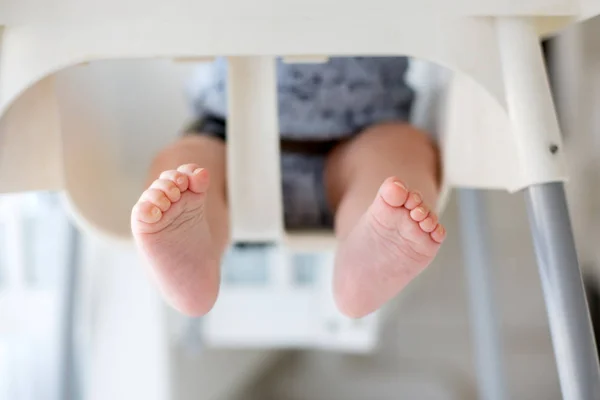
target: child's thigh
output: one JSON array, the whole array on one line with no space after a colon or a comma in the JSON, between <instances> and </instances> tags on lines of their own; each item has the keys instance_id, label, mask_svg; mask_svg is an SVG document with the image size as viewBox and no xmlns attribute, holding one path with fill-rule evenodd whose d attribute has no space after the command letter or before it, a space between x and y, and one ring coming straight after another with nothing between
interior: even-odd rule
<instances>
[{"instance_id":1,"label":"child's thigh","mask_svg":"<svg viewBox=\"0 0 600 400\"><path fill-rule=\"evenodd\" d=\"M334 205L338 204L344 194L353 186L360 190L375 194L378 187L387 177L396 176L404 181L409 187L428 192L435 192L439 183L439 154L436 143L432 140L429 134L406 123L398 122L378 124L366 129L350 140L340 144L330 153L326 161L324 179L327 190L328 200Z\"/></svg>"}]
</instances>

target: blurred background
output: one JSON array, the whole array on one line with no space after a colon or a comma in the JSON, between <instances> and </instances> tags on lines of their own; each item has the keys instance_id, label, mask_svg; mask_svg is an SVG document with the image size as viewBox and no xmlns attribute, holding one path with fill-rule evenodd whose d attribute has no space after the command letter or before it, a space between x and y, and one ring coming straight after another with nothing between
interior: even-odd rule
<instances>
[{"instance_id":1,"label":"blurred background","mask_svg":"<svg viewBox=\"0 0 600 400\"><path fill-rule=\"evenodd\" d=\"M288 276L280 276L282 257L275 248L232 248L224 265L224 294L209 318L187 319L168 309L159 298L132 246L81 233L70 221L68 204L61 193L31 193L0 196L0 400L48 400L143 399L147 400L258 399L307 400L328 399L479 399L467 287L456 194L452 196L442 219L448 229L448 239L434 263L386 312L355 323L334 316L331 301L314 295L328 278L319 272L330 260L330 254L292 254ZM561 399L555 360L522 195L488 191L484 196L491 236L491 267L503 353L507 399ZM550 73L568 151L571 180L567 186L580 260L590 292L591 315L599 319L595 287L600 271L600 113L595 111L600 107L600 18L565 31L545 43ZM129 128L139 130L139 111L131 100L148 95L130 79L136 63L102 63L85 67L112 82L103 94L126 97ZM293 283L293 293L274 293L269 279L285 279ZM194 65L177 66L179 72L193 92ZM172 116L185 124L186 115ZM156 125L158 116L143 123ZM269 301L274 296L282 300L275 304Z\"/></svg>"}]
</instances>

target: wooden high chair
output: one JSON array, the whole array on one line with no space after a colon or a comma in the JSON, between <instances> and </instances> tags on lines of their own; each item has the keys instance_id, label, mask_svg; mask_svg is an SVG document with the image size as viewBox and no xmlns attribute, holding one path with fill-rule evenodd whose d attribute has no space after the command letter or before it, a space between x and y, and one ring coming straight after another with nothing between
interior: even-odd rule
<instances>
[{"instance_id":1,"label":"wooden high chair","mask_svg":"<svg viewBox=\"0 0 600 400\"><path fill-rule=\"evenodd\" d=\"M563 189L566 174L562 143L544 67L539 39L569 24L600 14L599 0L483 0L359 1L309 0L222 0L218 1L174 0L167 2L132 0L4 0L0 5L0 23L3 27L0 67L0 191L65 190L75 218L83 226L114 238L129 239L128 213L136 195L141 191L142 173L150 155L149 148L123 146L119 138L124 134L102 102L111 89L127 94L125 86L99 88L92 97L84 92L86 78L80 64L98 60L142 58L195 59L217 56L229 56L228 179L233 241L274 244L302 250L331 249L335 244L330 235L298 235L283 231L276 101L275 56L287 57L293 62L345 55L408 55L436 62L457 72L450 85L443 127L444 184L446 188L525 190L563 395L567 399L600 399L600 374ZM489 398L500 398L501 381L495 380L484 391ZM138 137L138 143L157 144ZM152 115L145 115L144 123L151 123ZM253 184L260 174L261 188Z\"/></svg>"}]
</instances>

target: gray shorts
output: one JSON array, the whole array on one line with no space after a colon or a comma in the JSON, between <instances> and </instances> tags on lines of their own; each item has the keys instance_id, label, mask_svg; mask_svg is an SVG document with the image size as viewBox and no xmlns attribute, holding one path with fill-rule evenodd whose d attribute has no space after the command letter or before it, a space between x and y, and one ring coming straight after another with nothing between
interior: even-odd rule
<instances>
[{"instance_id":1,"label":"gray shorts","mask_svg":"<svg viewBox=\"0 0 600 400\"><path fill-rule=\"evenodd\" d=\"M324 142L317 146L312 147L317 149L310 152L291 151L281 150L281 165L282 187L284 210L284 220L286 228L295 230L308 229L325 229L333 227L333 215L326 198L323 175L326 155L335 143L331 142ZM214 116L207 116L194 123L187 134L205 135L226 140L226 129L224 120Z\"/></svg>"},{"instance_id":2,"label":"gray shorts","mask_svg":"<svg viewBox=\"0 0 600 400\"><path fill-rule=\"evenodd\" d=\"M279 124L282 140L289 140L301 143L311 142L324 145L325 151L308 152L286 151L282 146L282 178L285 222L287 228L297 229L329 228L333 221L332 212L326 201L323 172L328 143L335 143L352 137L370 126L384 122L409 121L414 95L405 78L409 63L406 57L336 57L323 64L287 64L279 61L277 71ZM223 58L205 66L200 79L195 104L199 119L189 131L226 139L226 126L227 110L226 87L227 65Z\"/></svg>"}]
</instances>

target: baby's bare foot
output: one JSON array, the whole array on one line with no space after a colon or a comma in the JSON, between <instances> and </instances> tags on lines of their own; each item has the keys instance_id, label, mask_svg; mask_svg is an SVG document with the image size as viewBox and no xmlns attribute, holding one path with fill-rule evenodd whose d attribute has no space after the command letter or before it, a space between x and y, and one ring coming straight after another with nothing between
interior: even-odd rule
<instances>
[{"instance_id":1,"label":"baby's bare foot","mask_svg":"<svg viewBox=\"0 0 600 400\"><path fill-rule=\"evenodd\" d=\"M132 211L131 222L132 230L136 243L148 261L161 290L171 305L180 311L189 315L204 315L211 309L217 297L219 284L219 257L213 245L205 214L205 204L209 181L208 172L194 164L187 164L173 170L163 172L142 195Z\"/></svg>"},{"instance_id":2,"label":"baby's bare foot","mask_svg":"<svg viewBox=\"0 0 600 400\"><path fill-rule=\"evenodd\" d=\"M343 313L351 317L362 317L378 309L385 303L395 296L432 261L445 237L445 229L438 222L437 216L422 204L422 197L416 192L409 192L398 179L390 178L383 183L375 200L359 222L340 244L336 259L336 270L334 282L334 293L338 306Z\"/></svg>"}]
</instances>

